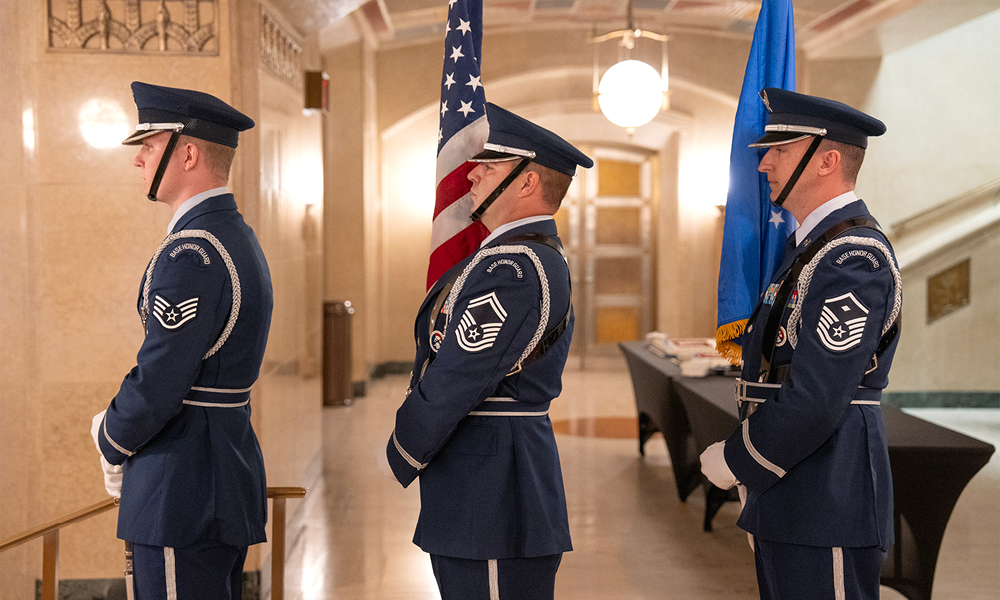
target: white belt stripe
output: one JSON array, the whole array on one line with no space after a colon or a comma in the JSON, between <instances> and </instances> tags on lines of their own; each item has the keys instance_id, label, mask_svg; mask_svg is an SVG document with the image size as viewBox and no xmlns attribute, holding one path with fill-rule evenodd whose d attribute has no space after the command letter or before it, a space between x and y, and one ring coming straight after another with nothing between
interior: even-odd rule
<instances>
[{"instance_id":1,"label":"white belt stripe","mask_svg":"<svg viewBox=\"0 0 1000 600\"><path fill-rule=\"evenodd\" d=\"M844 567L843 550L840 546L832 548L833 558L833 571L835 600L846 600L844 573Z\"/></svg>"},{"instance_id":2,"label":"white belt stripe","mask_svg":"<svg viewBox=\"0 0 1000 600\"><path fill-rule=\"evenodd\" d=\"M411 455L404 450L398 441L395 430L394 429L392 437L395 447L400 454L410 465L420 471L428 465L425 463L423 464L414 459Z\"/></svg>"},{"instance_id":3,"label":"white belt stripe","mask_svg":"<svg viewBox=\"0 0 1000 600\"><path fill-rule=\"evenodd\" d=\"M880 405L880 400L852 400L850 404L857 405ZM761 404L765 403L767 401L763 399L744 397L739 400L746 402Z\"/></svg>"},{"instance_id":4,"label":"white belt stripe","mask_svg":"<svg viewBox=\"0 0 1000 600\"><path fill-rule=\"evenodd\" d=\"M215 403L195 401L187 399L183 399L183 404L203 407L232 408L241 407L246 405L250 402L249 398L245 401L240 403Z\"/></svg>"},{"instance_id":5,"label":"white belt stripe","mask_svg":"<svg viewBox=\"0 0 1000 600\"><path fill-rule=\"evenodd\" d=\"M779 478L784 476L786 472L763 457L751 443L749 435L749 420L743 420L743 440L748 451L751 455L760 465L779 476Z\"/></svg>"},{"instance_id":6,"label":"white belt stripe","mask_svg":"<svg viewBox=\"0 0 1000 600\"><path fill-rule=\"evenodd\" d=\"M490 600L500 600L498 576L498 562L495 558L488 561L489 580Z\"/></svg>"},{"instance_id":7,"label":"white belt stripe","mask_svg":"<svg viewBox=\"0 0 1000 600\"><path fill-rule=\"evenodd\" d=\"M211 388L207 387L201 387L195 386L190 389L193 391L198 391L216 393L232 394L236 394L243 393L251 391L251 387L240 389Z\"/></svg>"},{"instance_id":8,"label":"white belt stripe","mask_svg":"<svg viewBox=\"0 0 1000 600\"><path fill-rule=\"evenodd\" d=\"M166 593L167 600L177 600L176 568L174 548L170 547L165 547L164 549Z\"/></svg>"},{"instance_id":9,"label":"white belt stripe","mask_svg":"<svg viewBox=\"0 0 1000 600\"><path fill-rule=\"evenodd\" d=\"M544 416L548 414L548 410L544 411L538 412L517 412L495 411L472 411L468 414L471 416L507 416L511 417L520 416Z\"/></svg>"}]
</instances>

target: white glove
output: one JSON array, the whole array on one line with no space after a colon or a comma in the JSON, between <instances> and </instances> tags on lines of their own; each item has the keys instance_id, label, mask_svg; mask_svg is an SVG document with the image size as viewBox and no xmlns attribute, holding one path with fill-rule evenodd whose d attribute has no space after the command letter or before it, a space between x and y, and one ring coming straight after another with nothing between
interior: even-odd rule
<instances>
[{"instance_id":1,"label":"white glove","mask_svg":"<svg viewBox=\"0 0 1000 600\"><path fill-rule=\"evenodd\" d=\"M701 469L703 473L709 480L713 484L721 489L729 489L739 483L726 462L724 455L725 442L721 441L709 446L700 456L701 465Z\"/></svg>"},{"instance_id":2,"label":"white glove","mask_svg":"<svg viewBox=\"0 0 1000 600\"><path fill-rule=\"evenodd\" d=\"M395 481L397 480L388 461L386 445L376 447L376 465L378 470L386 477Z\"/></svg>"},{"instance_id":3,"label":"white glove","mask_svg":"<svg viewBox=\"0 0 1000 600\"><path fill-rule=\"evenodd\" d=\"M120 465L112 465L106 459L100 449L99 440L100 431L106 414L106 410L104 410L94 416L92 420L91 435L100 456L101 465L104 475L104 483L106 491L112 497L120 499L123 476L123 467Z\"/></svg>"},{"instance_id":4,"label":"white glove","mask_svg":"<svg viewBox=\"0 0 1000 600\"><path fill-rule=\"evenodd\" d=\"M101 453L99 442L99 437L103 421L107 411L105 409L94 416L92 420L91 435L99 453Z\"/></svg>"},{"instance_id":5,"label":"white glove","mask_svg":"<svg viewBox=\"0 0 1000 600\"><path fill-rule=\"evenodd\" d=\"M123 469L121 465L112 465L101 455L101 463L104 474L104 483L107 493L112 497L117 498L121 498L121 492L123 476Z\"/></svg>"},{"instance_id":6,"label":"white glove","mask_svg":"<svg viewBox=\"0 0 1000 600\"><path fill-rule=\"evenodd\" d=\"M747 487L741 484L737 484L738 493L741 505L741 509L746 506L747 494ZM754 539L753 535L748 532L747 535L748 540L751 551L755 553L754 543Z\"/></svg>"}]
</instances>

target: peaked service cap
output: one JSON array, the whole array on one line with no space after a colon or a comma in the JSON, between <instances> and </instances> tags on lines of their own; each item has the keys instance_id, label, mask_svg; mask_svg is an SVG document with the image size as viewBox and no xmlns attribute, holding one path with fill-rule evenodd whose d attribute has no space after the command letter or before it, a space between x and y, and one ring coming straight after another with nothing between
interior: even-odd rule
<instances>
[{"instance_id":1,"label":"peaked service cap","mask_svg":"<svg viewBox=\"0 0 1000 600\"><path fill-rule=\"evenodd\" d=\"M131 84L139 121L135 132L123 141L123 145L137 145L144 138L163 131L179 131L185 135L235 148L238 144L239 132L255 127L254 121L215 96L198 91L160 86L136 81Z\"/></svg>"},{"instance_id":2,"label":"peaked service cap","mask_svg":"<svg viewBox=\"0 0 1000 600\"><path fill-rule=\"evenodd\" d=\"M752 147L766 147L794 142L812 135L821 135L827 139L867 149L868 136L881 136L887 130L883 122L852 107L836 101L775 88L765 88L759 93L770 114L768 123L765 127L765 135L749 146Z\"/></svg>"},{"instance_id":3,"label":"peaked service cap","mask_svg":"<svg viewBox=\"0 0 1000 600\"><path fill-rule=\"evenodd\" d=\"M486 103L486 113L489 126L489 136L483 151L469 160L473 162L498 162L512 160L519 158L530 158L536 163L568 175L573 176L578 165L587 168L593 167L593 161L567 141L550 131L491 103Z\"/></svg>"}]
</instances>

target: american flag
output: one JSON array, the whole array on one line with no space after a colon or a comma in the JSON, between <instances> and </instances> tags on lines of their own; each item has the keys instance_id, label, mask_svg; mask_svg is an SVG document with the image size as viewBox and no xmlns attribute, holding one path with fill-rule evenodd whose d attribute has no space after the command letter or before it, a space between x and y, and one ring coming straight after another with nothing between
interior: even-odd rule
<instances>
[{"instance_id":1,"label":"american flag","mask_svg":"<svg viewBox=\"0 0 1000 600\"><path fill-rule=\"evenodd\" d=\"M474 251L490 232L479 222L471 222L472 201L469 195L471 184L467 176L475 165L467 160L481 151L489 133L485 112L485 92L480 79L482 35L482 0L449 0L449 11L446 26L445 49L441 86L441 96L436 177L436 197L432 229L431 252L427 276L428 289L449 269Z\"/></svg>"}]
</instances>

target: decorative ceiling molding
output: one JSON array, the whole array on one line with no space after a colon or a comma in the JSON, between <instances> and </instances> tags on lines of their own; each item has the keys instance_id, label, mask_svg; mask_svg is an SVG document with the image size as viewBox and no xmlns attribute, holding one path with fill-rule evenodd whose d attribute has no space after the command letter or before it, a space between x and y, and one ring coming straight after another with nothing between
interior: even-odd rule
<instances>
[{"instance_id":1,"label":"decorative ceiling molding","mask_svg":"<svg viewBox=\"0 0 1000 600\"><path fill-rule=\"evenodd\" d=\"M217 21L219 12L217 0L119 0L110 2L106 0L48 0L48 27L49 49L59 51L218 55Z\"/></svg>"}]
</instances>

